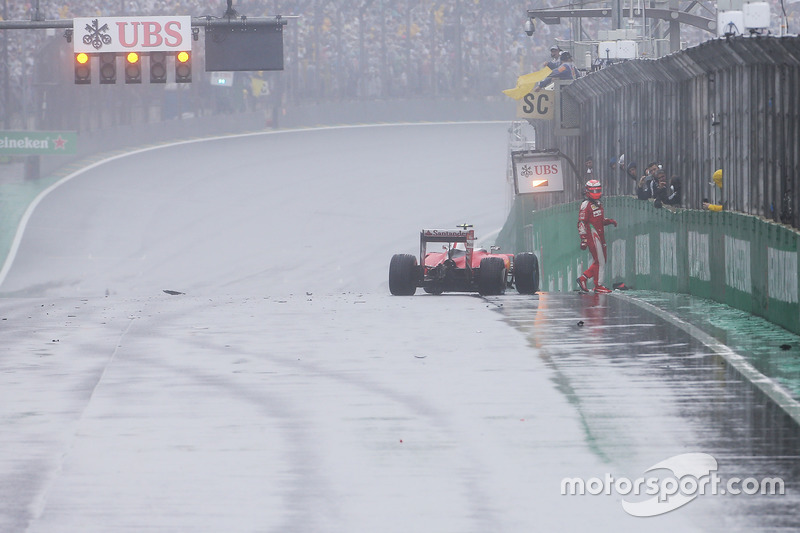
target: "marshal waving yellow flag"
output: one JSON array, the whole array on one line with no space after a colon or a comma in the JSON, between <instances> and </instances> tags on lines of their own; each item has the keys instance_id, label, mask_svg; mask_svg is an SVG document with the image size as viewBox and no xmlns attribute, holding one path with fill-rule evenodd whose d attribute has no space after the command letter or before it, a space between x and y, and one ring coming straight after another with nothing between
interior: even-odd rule
<instances>
[{"instance_id":1,"label":"marshal waving yellow flag","mask_svg":"<svg viewBox=\"0 0 800 533\"><path fill-rule=\"evenodd\" d=\"M518 77L516 87L512 89L503 90L503 93L516 100L520 100L532 90L537 83L545 78L550 74L551 70L549 67L545 67L540 70L535 72Z\"/></svg>"}]
</instances>

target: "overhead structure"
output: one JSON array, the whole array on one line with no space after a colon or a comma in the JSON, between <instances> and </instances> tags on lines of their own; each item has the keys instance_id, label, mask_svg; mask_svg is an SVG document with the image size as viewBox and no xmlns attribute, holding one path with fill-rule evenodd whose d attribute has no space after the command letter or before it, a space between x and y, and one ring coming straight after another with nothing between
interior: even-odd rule
<instances>
[{"instance_id":1,"label":"overhead structure","mask_svg":"<svg viewBox=\"0 0 800 533\"><path fill-rule=\"evenodd\" d=\"M67 42L73 43L74 55L75 84L92 84L92 62L100 63L100 84L116 84L117 55L122 56L126 84L142 83L143 58L148 57L145 67L151 68L148 78L151 84L166 83L167 59L175 61L175 81L179 83L191 82L192 41L197 41L201 27L205 32L205 68L206 72L282 70L284 65L283 54L283 28L292 16L259 17L249 18L238 14L232 7L232 0L228 0L228 7L222 18L179 16L95 17L56 20L0 21L0 30L15 29L63 29Z\"/></svg>"},{"instance_id":2,"label":"overhead structure","mask_svg":"<svg viewBox=\"0 0 800 533\"><path fill-rule=\"evenodd\" d=\"M530 20L538 19L547 24L553 25L560 24L562 18L572 19L589 18L613 18L612 26L616 29L622 29L622 20L649 19L661 20L669 22L669 36L670 52L680 51L680 25L683 24L695 27L712 33L716 33L718 21L674 8L622 8L619 0L614 0L611 8L563 9L534 9L526 11Z\"/></svg>"}]
</instances>

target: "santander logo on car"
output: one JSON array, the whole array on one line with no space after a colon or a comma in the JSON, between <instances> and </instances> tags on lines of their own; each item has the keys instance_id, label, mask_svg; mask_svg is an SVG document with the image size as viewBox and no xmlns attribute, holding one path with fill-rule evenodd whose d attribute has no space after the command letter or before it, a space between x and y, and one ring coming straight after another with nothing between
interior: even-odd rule
<instances>
[{"instance_id":1,"label":"santander logo on car","mask_svg":"<svg viewBox=\"0 0 800 533\"><path fill-rule=\"evenodd\" d=\"M463 238L468 236L468 232L461 230L435 230L425 230L424 233L425 236L440 237L459 237Z\"/></svg>"}]
</instances>

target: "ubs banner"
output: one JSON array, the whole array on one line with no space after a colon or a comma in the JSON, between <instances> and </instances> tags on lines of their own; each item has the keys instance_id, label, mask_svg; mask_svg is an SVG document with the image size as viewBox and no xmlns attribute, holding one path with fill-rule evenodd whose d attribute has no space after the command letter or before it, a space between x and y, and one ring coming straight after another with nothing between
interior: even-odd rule
<instances>
[{"instance_id":1,"label":"ubs banner","mask_svg":"<svg viewBox=\"0 0 800 533\"><path fill-rule=\"evenodd\" d=\"M511 152L512 157L515 186L515 193L520 194L546 192L563 191L563 162L558 155L550 153L540 153L525 151Z\"/></svg>"},{"instance_id":2,"label":"ubs banner","mask_svg":"<svg viewBox=\"0 0 800 533\"><path fill-rule=\"evenodd\" d=\"M73 19L74 49L75 53L113 52L186 51L191 50L191 16L150 16L148 17L98 17Z\"/></svg>"}]
</instances>

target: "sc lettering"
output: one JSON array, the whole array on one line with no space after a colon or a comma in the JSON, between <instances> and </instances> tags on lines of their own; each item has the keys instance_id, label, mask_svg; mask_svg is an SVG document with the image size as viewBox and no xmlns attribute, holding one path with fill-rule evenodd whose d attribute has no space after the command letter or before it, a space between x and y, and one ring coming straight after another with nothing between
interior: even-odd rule
<instances>
[{"instance_id":1,"label":"sc lettering","mask_svg":"<svg viewBox=\"0 0 800 533\"><path fill-rule=\"evenodd\" d=\"M549 109L549 95L541 93L536 94L532 93L528 93L524 98L523 111L526 114L531 114L535 111L537 114L544 115L548 113Z\"/></svg>"}]
</instances>

